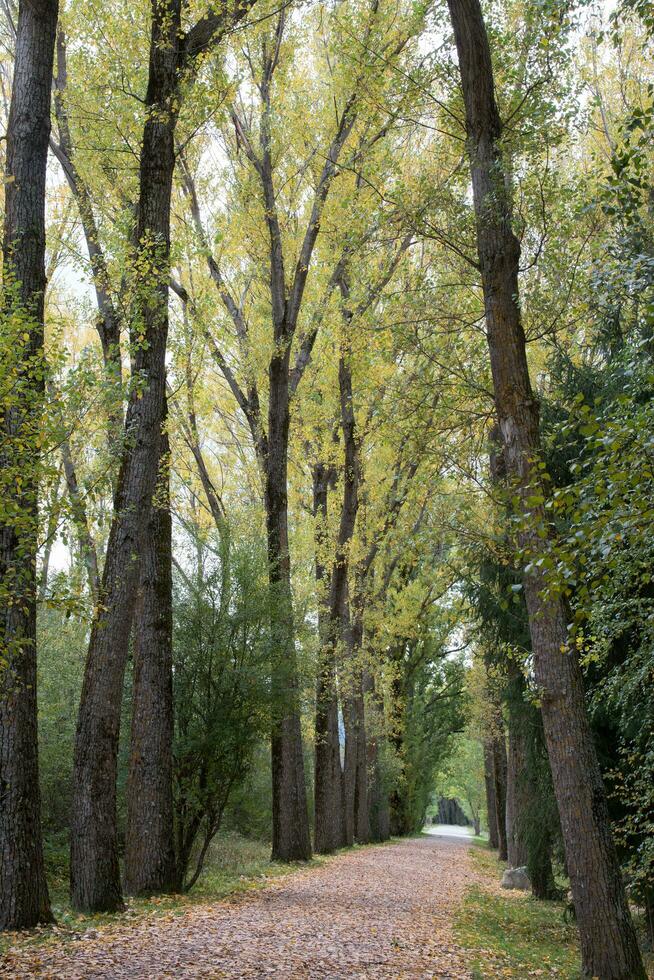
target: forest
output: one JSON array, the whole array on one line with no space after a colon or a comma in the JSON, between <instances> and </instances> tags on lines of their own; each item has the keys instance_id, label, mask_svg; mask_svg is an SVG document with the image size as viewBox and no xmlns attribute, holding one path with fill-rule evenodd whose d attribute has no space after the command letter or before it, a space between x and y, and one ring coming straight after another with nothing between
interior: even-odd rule
<instances>
[{"instance_id":1,"label":"forest","mask_svg":"<svg viewBox=\"0 0 654 980\"><path fill-rule=\"evenodd\" d=\"M510 900L566 919L575 972L496 972L460 947L462 967L375 966L356 951L358 968L270 958L258 966L195 966L75 967L5 962L8 976L476 977L537 975L642 980L654 969L654 212L654 6L642 0L0 0L0 154L3 169L0 304L0 956L47 936L53 950L66 922L107 922L120 932L140 901L192 904L207 894L224 848L258 848L281 876L270 898L350 875L328 900L326 920L364 866L381 903L409 902L412 874L424 927L432 957L441 956L466 887L431 925L424 906L439 904L440 884L483 849L494 851L492 870L525 869L531 894ZM421 834L426 822L457 810L475 827L471 846ZM427 956L418 939L391 940L396 956ZM306 913L290 897L284 929Z\"/></svg>"}]
</instances>

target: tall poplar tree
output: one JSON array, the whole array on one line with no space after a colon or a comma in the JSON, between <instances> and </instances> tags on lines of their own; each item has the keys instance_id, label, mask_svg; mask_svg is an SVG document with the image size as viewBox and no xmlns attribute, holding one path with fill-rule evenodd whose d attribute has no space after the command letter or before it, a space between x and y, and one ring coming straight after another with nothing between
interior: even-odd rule
<instances>
[{"instance_id":1,"label":"tall poplar tree","mask_svg":"<svg viewBox=\"0 0 654 980\"><path fill-rule=\"evenodd\" d=\"M133 388L127 410L125 438L100 595L89 644L75 743L74 780L75 789L71 825L71 891L74 908L85 911L109 911L122 907L116 819L116 777L121 698L130 633L136 602L140 558L158 472L165 415L165 362L168 325L168 283L170 272L170 207L175 160L174 135L184 88L193 78L202 57L246 14L251 2L229 4L219 13L210 11L185 32L181 24L186 5L180 0L153 0L145 122L140 157L134 264L134 307L131 320L134 377L142 381Z\"/></svg>"},{"instance_id":2,"label":"tall poplar tree","mask_svg":"<svg viewBox=\"0 0 654 980\"><path fill-rule=\"evenodd\" d=\"M51 85L58 9L57 0L21 0L17 25L13 85L7 135L3 240L2 353L3 398L0 407L0 465L3 501L0 510L0 929L23 929L52 918L44 870L40 817L37 734L36 669L36 557L38 514L40 423L45 381L44 336L46 167L50 126Z\"/></svg>"},{"instance_id":3,"label":"tall poplar tree","mask_svg":"<svg viewBox=\"0 0 654 980\"><path fill-rule=\"evenodd\" d=\"M511 204L502 153L503 128L495 96L491 52L479 0L447 0L457 48L466 115L467 144L476 221L477 244L496 409L508 478L515 484L524 518L519 535L519 545L533 557L523 578L532 642L535 677L540 690L542 715L581 940L584 975L605 980L638 980L645 976L614 847L604 789L585 706L581 668L568 636L569 608L564 597L544 598L545 581L536 561L545 548L537 531L546 524L545 502L547 489L538 466L540 447L538 403L531 386L519 300L519 269L520 245L512 226Z\"/></svg>"}]
</instances>

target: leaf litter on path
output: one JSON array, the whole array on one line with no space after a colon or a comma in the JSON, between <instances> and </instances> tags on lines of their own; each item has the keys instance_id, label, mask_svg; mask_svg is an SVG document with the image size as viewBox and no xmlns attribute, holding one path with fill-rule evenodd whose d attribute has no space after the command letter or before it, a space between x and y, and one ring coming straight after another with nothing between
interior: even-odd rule
<instances>
[{"instance_id":1,"label":"leaf litter on path","mask_svg":"<svg viewBox=\"0 0 654 980\"><path fill-rule=\"evenodd\" d=\"M472 868L466 840L427 837L345 852L318 867L308 867L276 880L262 891L241 895L231 901L189 907L183 914L158 915L93 930L78 941L35 949L15 947L5 956L0 975L18 979L34 977L50 980L155 980L167 978L278 978L282 980L358 980L362 978L463 980L470 977L470 953L453 941L451 921L468 885L484 883L484 877Z\"/></svg>"}]
</instances>

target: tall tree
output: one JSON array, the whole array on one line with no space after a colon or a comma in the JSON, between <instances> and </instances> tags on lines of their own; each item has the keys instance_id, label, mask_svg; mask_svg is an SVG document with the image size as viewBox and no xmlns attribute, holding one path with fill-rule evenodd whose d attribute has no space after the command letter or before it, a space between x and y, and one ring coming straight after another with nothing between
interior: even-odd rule
<instances>
[{"instance_id":1,"label":"tall tree","mask_svg":"<svg viewBox=\"0 0 654 980\"><path fill-rule=\"evenodd\" d=\"M337 650L347 623L349 548L354 530L358 506L359 463L352 389L351 356L347 335L352 313L345 313L345 335L342 340L338 371L341 425L344 452L342 500L336 554L331 573L326 631L321 638L321 644L316 706L315 815L315 847L323 854L345 843L351 843L354 835L354 776L356 769L351 762L353 701L349 687L353 679L347 679L348 665L340 672L344 704L343 714L346 730L345 772L341 772L336 675ZM342 300L347 303L348 291L344 278L340 284Z\"/></svg>"},{"instance_id":2,"label":"tall tree","mask_svg":"<svg viewBox=\"0 0 654 980\"><path fill-rule=\"evenodd\" d=\"M285 246L281 204L276 186L276 134L273 130L274 81L282 53L287 16L281 12L273 37L262 39L260 65L249 62L261 104L257 129L235 105L231 112L238 150L242 149L257 186L264 210L268 253L265 272L269 291L272 348L268 362L267 419L263 417L261 394L250 361L252 354L250 323L232 295L219 264L208 248L196 192L188 173L186 183L195 226L205 250L210 276L236 331L246 377L242 387L217 343L209 337L215 362L225 378L249 425L262 479L269 562L269 577L273 606L272 639L273 696L277 707L272 734L273 814L273 856L281 860L306 859L311 853L300 725L297 658L295 649L288 528L288 468L291 404L311 356L318 329L306 330L294 354L293 350L309 272L320 231L322 215L332 187L340 157L356 121L356 87L345 97L311 195L308 218L294 265ZM286 271L293 264L292 274Z\"/></svg>"},{"instance_id":3,"label":"tall tree","mask_svg":"<svg viewBox=\"0 0 654 980\"><path fill-rule=\"evenodd\" d=\"M507 775L508 767L506 747L506 740L503 720L498 709L496 718L494 722L494 732L492 744L493 772L495 811L495 820L498 836L498 850L500 860L508 860L507 807Z\"/></svg>"},{"instance_id":4,"label":"tall tree","mask_svg":"<svg viewBox=\"0 0 654 980\"><path fill-rule=\"evenodd\" d=\"M133 627L134 669L132 695L131 745L127 789L127 818L125 868L125 884L130 893L149 894L173 889L175 882L172 782L173 701L172 684L172 592L171 565L172 531L167 483L168 443L163 435L159 479L162 489L145 525L138 596ZM58 131L58 142L51 136L50 145L63 170L77 208L88 254L98 313L96 327L101 345L105 378L111 399L107 438L110 462L119 454L122 434L122 406L115 393L122 378L121 322L105 251L101 242L91 191L76 165L76 154L66 101L68 73L66 39L61 27L57 36L57 70L55 80L55 113ZM62 444L62 459L72 510L88 575L91 598L97 603L100 589L96 551L68 440Z\"/></svg>"},{"instance_id":5,"label":"tall tree","mask_svg":"<svg viewBox=\"0 0 654 980\"><path fill-rule=\"evenodd\" d=\"M528 862L528 848L525 833L525 817L530 801L528 791L528 751L524 704L525 682L522 672L516 663L511 661L508 666L508 735L507 758L506 799L506 819L507 859L509 867L513 868L526 866Z\"/></svg>"},{"instance_id":6,"label":"tall tree","mask_svg":"<svg viewBox=\"0 0 654 980\"><path fill-rule=\"evenodd\" d=\"M162 433L159 484L156 489L142 549L139 591L134 619L133 648L132 717L127 788L126 792L127 814L125 849L125 888L131 894L149 894L174 891L177 885L174 840L173 779L173 713L172 528L169 494L169 447L167 433Z\"/></svg>"},{"instance_id":7,"label":"tall tree","mask_svg":"<svg viewBox=\"0 0 654 980\"><path fill-rule=\"evenodd\" d=\"M0 408L2 489L3 499L0 526L0 929L26 928L52 918L44 870L41 830L37 740L36 667L36 554L39 477L39 425L44 387L45 219L46 168L50 122L51 87L58 8L57 0L21 0L17 25L13 87L6 140L5 205L3 236L3 288L2 307L4 356L14 358L11 398L4 398Z\"/></svg>"},{"instance_id":8,"label":"tall tree","mask_svg":"<svg viewBox=\"0 0 654 980\"><path fill-rule=\"evenodd\" d=\"M319 461L313 467L313 509L316 522L315 537L316 541L315 572L319 604L318 621L318 637L319 645L316 684L314 795L314 846L317 853L330 853L344 844L342 795L343 791L335 653L333 642L333 622L332 605L334 592L333 578L328 575L324 557L329 489L335 478L335 467Z\"/></svg>"},{"instance_id":9,"label":"tall tree","mask_svg":"<svg viewBox=\"0 0 654 980\"><path fill-rule=\"evenodd\" d=\"M170 206L175 159L174 137L184 86L192 80L200 59L244 16L251 3L230 4L220 13L209 12L185 33L182 27L183 0L153 0L145 122L140 157L135 256L134 308L132 316L133 375L143 382L134 387L128 404L123 451L101 588L101 598L91 632L76 735L74 771L75 790L71 826L71 891L74 908L86 911L109 911L122 907L116 828L116 771L121 699L130 632L136 603L140 556L159 466L161 440L165 416L165 361L168 324L168 283L170 271Z\"/></svg>"},{"instance_id":10,"label":"tall tree","mask_svg":"<svg viewBox=\"0 0 654 980\"><path fill-rule=\"evenodd\" d=\"M537 465L540 448L538 404L531 387L519 301L518 283L520 244L513 230L510 195L502 155L502 124L494 93L494 78L489 42L479 0L447 0L457 48L466 114L467 145L472 183L480 269L496 411L502 439L508 478L516 484L524 517L519 534L520 546L534 558L523 577L531 633L536 681L541 692L543 721L581 939L584 974L604 980L639 980L645 976L612 838L606 799L585 706L581 669L568 636L569 609L564 598L543 596L545 583L536 562L544 547L537 530L546 525L544 505L547 490Z\"/></svg>"},{"instance_id":11,"label":"tall tree","mask_svg":"<svg viewBox=\"0 0 654 980\"><path fill-rule=\"evenodd\" d=\"M486 796L487 817L489 834L489 846L494 849L499 849L499 839L496 806L495 783L494 779L493 758L492 741L487 735L484 740L484 769Z\"/></svg>"}]
</instances>

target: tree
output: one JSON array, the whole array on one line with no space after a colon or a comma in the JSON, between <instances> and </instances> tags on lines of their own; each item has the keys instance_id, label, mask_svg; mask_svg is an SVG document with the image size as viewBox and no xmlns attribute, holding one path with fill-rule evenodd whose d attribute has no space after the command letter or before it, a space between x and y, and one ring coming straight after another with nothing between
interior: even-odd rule
<instances>
[{"instance_id":1,"label":"tree","mask_svg":"<svg viewBox=\"0 0 654 980\"><path fill-rule=\"evenodd\" d=\"M133 674L130 755L127 788L127 818L125 852L125 887L130 894L148 894L173 891L178 883L174 842L173 782L173 742L174 720L173 684L172 524L169 494L169 441L166 432L161 437L159 484L155 491L141 556L140 582L133 632Z\"/></svg>"},{"instance_id":2,"label":"tree","mask_svg":"<svg viewBox=\"0 0 654 980\"><path fill-rule=\"evenodd\" d=\"M267 674L270 613L268 592L265 588L265 554L260 542L241 539L230 555L229 575L219 560L209 554L206 568L176 586L174 687L176 711L174 765L174 793L178 889L188 891L200 876L210 844L221 826L226 809L235 791L243 787L256 749L266 736L270 725L269 680ZM212 544L216 534L210 536L207 543Z\"/></svg>"},{"instance_id":3,"label":"tree","mask_svg":"<svg viewBox=\"0 0 654 980\"><path fill-rule=\"evenodd\" d=\"M125 424L126 442L123 450L101 588L101 599L91 633L76 736L75 781L71 844L71 890L74 907L86 911L109 911L122 907L116 831L116 762L123 677L136 598L140 555L158 471L165 410L165 360L168 325L168 285L170 273L170 205L175 158L174 136L184 84L192 79L199 58L244 16L250 4L231 6L220 14L208 13L186 32L181 31L182 6L179 0L153 0L146 110L139 169L139 191L136 223L135 278L132 320L133 374L141 382L132 390Z\"/></svg>"},{"instance_id":4,"label":"tree","mask_svg":"<svg viewBox=\"0 0 654 980\"><path fill-rule=\"evenodd\" d=\"M271 668L280 711L272 736L274 855L282 860L308 858L310 849L299 718L299 684L292 597L288 507L290 438L301 387L332 293L339 287L350 245L345 227L330 235L339 242L335 253L322 245L332 206L340 220L340 202L334 203L337 186L354 184L350 172L363 163L389 127L393 114L372 99L368 113L361 119L358 102L363 83L385 87L388 81L375 75L375 61L365 46L380 35L385 23L383 6L375 3L356 12L364 44L342 28L336 15L321 30L321 41L316 54L318 114L308 154L305 133L292 129L296 111L292 79L297 35L283 11L273 31L266 24L258 45L243 52L244 68L252 84L242 84L229 110L229 128L222 133L235 171L229 207L242 214L245 201L256 201L256 212L248 205L245 237L241 234L236 245L226 241L221 262L212 250L191 166L185 171L185 186L198 241L210 277L237 340L233 351L225 331L220 338L207 331L212 357L247 423L261 478L269 553L270 584L275 618ZM388 58L398 58L406 44L406 34L398 28L389 45ZM325 101L321 72L326 76L331 96ZM323 295L312 295L315 281ZM264 303L270 315L263 321ZM265 297L258 286L265 281ZM334 121L333 102L339 107Z\"/></svg>"},{"instance_id":5,"label":"tree","mask_svg":"<svg viewBox=\"0 0 654 980\"><path fill-rule=\"evenodd\" d=\"M171 890L175 883L172 794L172 648L171 524L167 489L163 488L158 505L153 507L145 527L139 589L133 633L136 665L133 688L132 745L128 783L125 876L127 891L146 894ZM122 405L113 392L122 386L121 322L105 251L102 245L89 186L76 167L76 154L66 101L68 78L66 39L62 28L58 29L55 107L59 141L50 138L50 145L63 170L77 207L88 254L98 313L96 324L102 351L105 384L109 390L110 406L107 436L107 447L110 464L119 456L123 420ZM62 445L63 464L72 510L88 572L90 596L97 603L100 589L97 554L68 439ZM168 436L163 436L160 466L164 471L168 464ZM167 483L165 472L159 473L160 483Z\"/></svg>"},{"instance_id":6,"label":"tree","mask_svg":"<svg viewBox=\"0 0 654 980\"><path fill-rule=\"evenodd\" d=\"M512 229L511 212L501 148L502 126L495 98L490 48L479 0L447 0L458 52L466 115L466 130L476 220L477 242L496 407L508 477L515 482L525 520L520 529L521 546L533 559L524 576L536 678L541 691L543 720L581 938L583 969L589 977L621 978L645 976L611 834L605 794L586 713L581 673L574 649L570 648L567 630L569 615L564 598L543 599L544 579L536 563L544 550L536 528L544 522L544 503L547 491L536 461L539 451L538 407L532 391L518 297L519 243Z\"/></svg>"},{"instance_id":7,"label":"tree","mask_svg":"<svg viewBox=\"0 0 654 980\"><path fill-rule=\"evenodd\" d=\"M34 0L20 3L16 33L14 76L7 134L3 249L2 344L3 350L0 461L3 499L0 527L0 929L27 928L52 919L43 863L37 745L36 661L36 549L38 516L40 428L44 389L45 208L46 171L50 116L50 93L58 9L57 0Z\"/></svg>"}]
</instances>

